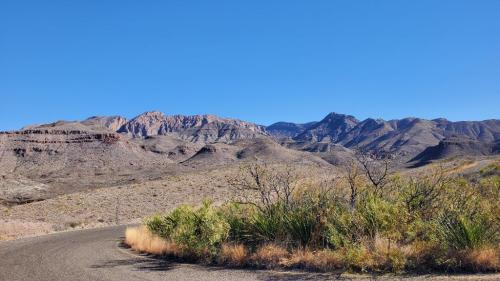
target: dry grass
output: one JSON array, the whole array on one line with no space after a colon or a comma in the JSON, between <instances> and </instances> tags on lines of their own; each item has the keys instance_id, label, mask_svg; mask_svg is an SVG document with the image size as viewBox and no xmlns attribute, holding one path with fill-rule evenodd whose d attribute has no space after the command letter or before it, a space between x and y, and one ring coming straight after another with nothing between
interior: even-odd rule
<instances>
[{"instance_id":1,"label":"dry grass","mask_svg":"<svg viewBox=\"0 0 500 281\"><path fill-rule=\"evenodd\" d=\"M222 244L221 250L218 261L220 265L225 265L235 267L239 267L243 266L247 264L248 256L248 252L245 246L241 244Z\"/></svg>"},{"instance_id":2,"label":"dry grass","mask_svg":"<svg viewBox=\"0 0 500 281\"><path fill-rule=\"evenodd\" d=\"M286 264L286 260L289 256L288 251L284 248L278 245L272 244L268 244L258 248L255 253L250 257L251 261L254 265L258 267L271 268L275 268L283 264Z\"/></svg>"},{"instance_id":3,"label":"dry grass","mask_svg":"<svg viewBox=\"0 0 500 281\"><path fill-rule=\"evenodd\" d=\"M332 251L328 250L323 250L316 252L312 252L308 250L295 250L292 254L288 260L286 266L292 268L300 268L309 270L326 272L336 270L344 267L342 259L338 254Z\"/></svg>"},{"instance_id":4,"label":"dry grass","mask_svg":"<svg viewBox=\"0 0 500 281\"><path fill-rule=\"evenodd\" d=\"M496 272L500 271L500 247L496 248L485 248L472 250L465 253L463 259L466 265L470 267L475 271L480 272L487 272L496 271Z\"/></svg>"},{"instance_id":5,"label":"dry grass","mask_svg":"<svg viewBox=\"0 0 500 281\"><path fill-rule=\"evenodd\" d=\"M267 244L257 248L253 254L242 244L225 243L221 247L216 260L218 264L233 267L253 266L270 269L279 268L298 268L312 271L329 272L341 269L351 269L355 271L386 271L399 272L407 268L425 268L426 264L433 264L429 261L433 258L434 248L425 243L416 243L402 248L384 238L378 237L370 243L363 243L355 247L335 251L329 250L312 251L305 249L298 249L290 252L284 247L274 244ZM159 255L166 255L181 258L189 258L193 255L184 251L174 243L161 238L151 233L146 226L127 228L124 242L136 251ZM455 253L462 268L476 272L500 272L500 247L491 247Z\"/></svg>"},{"instance_id":6,"label":"dry grass","mask_svg":"<svg viewBox=\"0 0 500 281\"><path fill-rule=\"evenodd\" d=\"M153 234L144 226L137 227L130 227L126 229L125 238L125 243L133 249L137 251L142 252L158 255L168 255L179 256L181 255L181 251L179 247L173 243L165 240Z\"/></svg>"},{"instance_id":7,"label":"dry grass","mask_svg":"<svg viewBox=\"0 0 500 281\"><path fill-rule=\"evenodd\" d=\"M389 239L377 236L373 243L373 248L372 254L375 260L374 269L382 270L387 271L398 272L402 271L405 267L406 263L406 255L404 250L397 244Z\"/></svg>"}]
</instances>

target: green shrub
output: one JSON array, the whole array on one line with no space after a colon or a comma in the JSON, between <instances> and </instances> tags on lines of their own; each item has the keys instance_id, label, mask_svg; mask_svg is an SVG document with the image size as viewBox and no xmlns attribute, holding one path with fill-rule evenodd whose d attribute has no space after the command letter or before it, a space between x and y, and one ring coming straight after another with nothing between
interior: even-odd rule
<instances>
[{"instance_id":1,"label":"green shrub","mask_svg":"<svg viewBox=\"0 0 500 281\"><path fill-rule=\"evenodd\" d=\"M160 215L157 214L145 220L145 223L149 230L153 233L165 238L169 237L169 235L171 231L168 227L168 225L166 222L165 218Z\"/></svg>"},{"instance_id":2,"label":"green shrub","mask_svg":"<svg viewBox=\"0 0 500 281\"><path fill-rule=\"evenodd\" d=\"M259 244L266 243L274 241L279 240L283 241L284 237L284 220L285 214L283 209L281 205L277 204L272 205L270 209L259 210L253 214L250 218L250 232L247 241L253 244Z\"/></svg>"},{"instance_id":3,"label":"green shrub","mask_svg":"<svg viewBox=\"0 0 500 281\"><path fill-rule=\"evenodd\" d=\"M249 237L252 236L251 225L248 217L252 217L255 212L255 207L250 205L232 202L230 202L223 206L220 210L221 216L223 216L229 225L230 229L228 239L234 242L247 244L250 239Z\"/></svg>"},{"instance_id":4,"label":"green shrub","mask_svg":"<svg viewBox=\"0 0 500 281\"><path fill-rule=\"evenodd\" d=\"M329 216L327 224L325 230L325 236L327 241L330 246L336 249L347 246L355 242L353 238L354 238L354 231L353 218L352 213L345 208L340 207L332 210Z\"/></svg>"},{"instance_id":5,"label":"green shrub","mask_svg":"<svg viewBox=\"0 0 500 281\"><path fill-rule=\"evenodd\" d=\"M290 253L298 253L290 264L305 264L308 260L320 268L334 268L341 266L355 271L396 272L404 270L500 270L499 262L500 180L496 175L478 180L459 178L444 180L439 177L407 178L393 178L377 193L367 188L360 188L354 205L350 205L349 194L326 186L300 186L286 196L267 196L261 200L252 201L247 204L229 203L221 207L214 207L207 201L199 208L182 206L163 216L157 215L148 219L145 223L152 232L173 242L180 247L182 254L194 254L197 258L210 257L212 262L217 254L224 261L233 256L241 264L269 263L261 266L286 264ZM317 260L318 254L323 251L330 253ZM223 241L226 246L221 250Z\"/></svg>"},{"instance_id":6,"label":"green shrub","mask_svg":"<svg viewBox=\"0 0 500 281\"><path fill-rule=\"evenodd\" d=\"M187 251L197 256L208 255L212 256L216 254L220 245L229 235L229 225L217 210L212 206L210 202L206 201L201 208L195 209L188 206L182 206L174 210L169 214L163 217L155 216L148 221L148 226L150 230L164 238L169 239L173 241Z\"/></svg>"},{"instance_id":7,"label":"green shrub","mask_svg":"<svg viewBox=\"0 0 500 281\"><path fill-rule=\"evenodd\" d=\"M494 239L499 235L497 227L490 225L484 216L485 215L467 216L455 213L450 213L441 218L438 229L440 238L448 248L455 250L461 250L476 249L485 245L494 243Z\"/></svg>"},{"instance_id":8,"label":"green shrub","mask_svg":"<svg viewBox=\"0 0 500 281\"><path fill-rule=\"evenodd\" d=\"M361 201L356 210L356 223L362 228L364 232L369 238L374 239L380 232L383 236L396 239L400 237L400 235L397 231L397 225L402 219L398 213L398 209L396 205L375 195L369 195Z\"/></svg>"},{"instance_id":9,"label":"green shrub","mask_svg":"<svg viewBox=\"0 0 500 281\"><path fill-rule=\"evenodd\" d=\"M289 237L293 244L297 244L303 247L307 246L312 239L319 224L317 220L319 215L315 212L315 210L306 206L298 206L288 212L284 216L284 226Z\"/></svg>"}]
</instances>

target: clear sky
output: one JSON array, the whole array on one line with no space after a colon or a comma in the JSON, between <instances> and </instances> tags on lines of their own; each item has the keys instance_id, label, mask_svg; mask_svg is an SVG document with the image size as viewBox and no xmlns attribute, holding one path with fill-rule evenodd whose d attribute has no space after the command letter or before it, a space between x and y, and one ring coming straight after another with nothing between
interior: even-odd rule
<instances>
[{"instance_id":1,"label":"clear sky","mask_svg":"<svg viewBox=\"0 0 500 281\"><path fill-rule=\"evenodd\" d=\"M129 1L123 0L47 1L1 0L0 5L0 130L16 129L24 125L65 119L70 120L82 119L92 115L122 115L129 118L148 110L159 110L169 114L191 114L208 113L238 118L267 125L277 121L303 122L320 119L331 111L352 114L359 118L378 117L388 119L412 116L427 118L445 117L452 120L479 120L500 117L500 1L462 0L438 1L434 0L298 1L289 0L207 1Z\"/></svg>"}]
</instances>

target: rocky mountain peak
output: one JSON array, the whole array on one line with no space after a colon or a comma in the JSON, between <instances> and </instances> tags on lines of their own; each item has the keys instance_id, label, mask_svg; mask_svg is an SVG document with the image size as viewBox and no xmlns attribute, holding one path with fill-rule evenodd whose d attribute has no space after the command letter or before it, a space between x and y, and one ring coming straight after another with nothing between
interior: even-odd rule
<instances>
[{"instance_id":1,"label":"rocky mountain peak","mask_svg":"<svg viewBox=\"0 0 500 281\"><path fill-rule=\"evenodd\" d=\"M194 142L205 142L207 143L220 141L225 142L248 138L253 138L259 135L267 135L264 127L256 124L235 119L223 118L213 115L166 115L157 111L144 113L132 119L121 127L117 132L126 133L133 137L143 137L159 135L174 135L180 138Z\"/></svg>"},{"instance_id":2,"label":"rocky mountain peak","mask_svg":"<svg viewBox=\"0 0 500 281\"><path fill-rule=\"evenodd\" d=\"M350 115L340 114L332 112L320 121L316 123L310 128L304 132L295 137L297 139L303 141L315 141L320 142L325 141L336 142L345 134L355 127L359 122L356 118Z\"/></svg>"}]
</instances>

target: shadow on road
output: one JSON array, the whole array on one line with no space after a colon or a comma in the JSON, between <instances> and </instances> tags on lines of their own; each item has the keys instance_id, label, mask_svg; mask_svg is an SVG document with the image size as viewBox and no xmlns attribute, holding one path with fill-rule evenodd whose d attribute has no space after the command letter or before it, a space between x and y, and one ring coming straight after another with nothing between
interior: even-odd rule
<instances>
[{"instance_id":1,"label":"shadow on road","mask_svg":"<svg viewBox=\"0 0 500 281\"><path fill-rule=\"evenodd\" d=\"M310 273L304 272L306 273L273 273L263 274L259 279L263 281L293 281L306 280L333 281L340 280L344 281L353 280L349 278L341 277L341 274L330 274Z\"/></svg>"},{"instance_id":2,"label":"shadow on road","mask_svg":"<svg viewBox=\"0 0 500 281\"><path fill-rule=\"evenodd\" d=\"M161 259L147 258L148 259L140 258L131 258L129 259L123 259L107 261L104 261L98 264L91 266L91 268L111 268L125 266L130 266L138 270L153 271L164 271L169 270L176 266L175 264L166 260Z\"/></svg>"},{"instance_id":3,"label":"shadow on road","mask_svg":"<svg viewBox=\"0 0 500 281\"><path fill-rule=\"evenodd\" d=\"M137 270L152 271L166 271L176 267L178 263L171 261L165 259L161 257L150 255L137 254L139 257L132 257L128 259L122 259L103 261L90 267L95 269L102 268L112 268L117 267L128 266L133 268ZM127 251L131 249L126 245L120 242L119 247Z\"/></svg>"}]
</instances>

